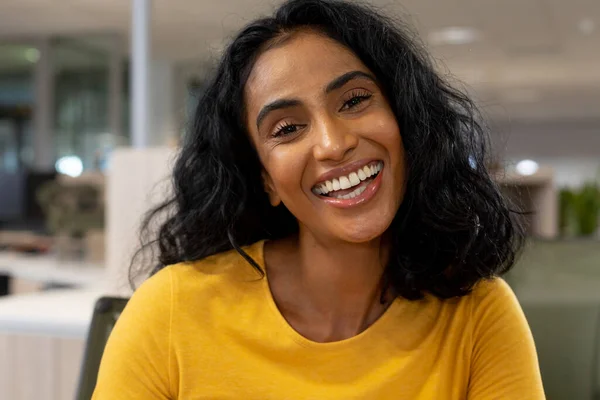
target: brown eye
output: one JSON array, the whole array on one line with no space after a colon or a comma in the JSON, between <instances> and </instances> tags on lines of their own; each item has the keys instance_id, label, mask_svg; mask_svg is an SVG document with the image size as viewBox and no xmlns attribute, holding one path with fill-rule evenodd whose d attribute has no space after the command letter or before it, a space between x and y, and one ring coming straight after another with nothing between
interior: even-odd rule
<instances>
[{"instance_id":1,"label":"brown eye","mask_svg":"<svg viewBox=\"0 0 600 400\"><path fill-rule=\"evenodd\" d=\"M290 136L296 134L300 128L305 125L292 124L290 123L284 123L275 129L274 133L271 135L275 138L280 137Z\"/></svg>"},{"instance_id":2,"label":"brown eye","mask_svg":"<svg viewBox=\"0 0 600 400\"><path fill-rule=\"evenodd\" d=\"M367 92L353 92L351 95L350 99L344 102L343 106L341 107L340 111L353 109L365 101L371 98L372 96L373 95Z\"/></svg>"},{"instance_id":3,"label":"brown eye","mask_svg":"<svg viewBox=\"0 0 600 400\"><path fill-rule=\"evenodd\" d=\"M286 125L278 130L276 133L276 135L286 135L294 133L297 131L297 126L295 125Z\"/></svg>"}]
</instances>

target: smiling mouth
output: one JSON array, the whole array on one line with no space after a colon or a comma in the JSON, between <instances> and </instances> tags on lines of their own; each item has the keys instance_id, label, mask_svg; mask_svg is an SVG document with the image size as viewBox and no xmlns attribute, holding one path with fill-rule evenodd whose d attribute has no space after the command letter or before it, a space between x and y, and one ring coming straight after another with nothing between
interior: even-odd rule
<instances>
[{"instance_id":1,"label":"smiling mouth","mask_svg":"<svg viewBox=\"0 0 600 400\"><path fill-rule=\"evenodd\" d=\"M320 196L341 199L351 199L361 195L365 191L367 187L377 176L383 168L383 161L376 161L366 165L347 175L338 177L315 185L312 189L313 193Z\"/></svg>"}]
</instances>

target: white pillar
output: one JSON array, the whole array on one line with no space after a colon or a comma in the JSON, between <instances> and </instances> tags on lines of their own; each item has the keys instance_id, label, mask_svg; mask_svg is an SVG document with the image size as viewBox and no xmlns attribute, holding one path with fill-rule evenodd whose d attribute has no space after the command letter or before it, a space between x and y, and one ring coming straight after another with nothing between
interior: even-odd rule
<instances>
[{"instance_id":1,"label":"white pillar","mask_svg":"<svg viewBox=\"0 0 600 400\"><path fill-rule=\"evenodd\" d=\"M145 148L148 144L149 122L149 107L150 103L149 90L150 31L151 9L151 0L132 0L132 13L131 80L132 87L131 90L132 104L131 111L131 134L133 147L138 148Z\"/></svg>"},{"instance_id":2,"label":"white pillar","mask_svg":"<svg viewBox=\"0 0 600 400\"><path fill-rule=\"evenodd\" d=\"M33 142L34 161L33 168L39 171L48 171L54 168L55 159L54 124L54 75L51 44L49 38L38 40L37 47L39 54L39 59L35 66L34 72L35 106L33 116L34 135Z\"/></svg>"}]
</instances>

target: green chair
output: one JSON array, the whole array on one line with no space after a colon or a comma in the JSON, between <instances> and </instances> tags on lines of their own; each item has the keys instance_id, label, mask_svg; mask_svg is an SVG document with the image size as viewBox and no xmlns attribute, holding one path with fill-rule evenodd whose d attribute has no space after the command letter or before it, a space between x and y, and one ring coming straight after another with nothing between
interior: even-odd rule
<instances>
[{"instance_id":1,"label":"green chair","mask_svg":"<svg viewBox=\"0 0 600 400\"><path fill-rule=\"evenodd\" d=\"M96 302L87 340L76 397L76 400L90 400L92 396L96 383L100 363L106 343L116 322L129 300L125 298L103 297Z\"/></svg>"},{"instance_id":2,"label":"green chair","mask_svg":"<svg viewBox=\"0 0 600 400\"><path fill-rule=\"evenodd\" d=\"M600 392L598 371L600 339L600 305L595 302L584 303L568 302L538 302L522 303L523 308L526 315L533 334L537 349L544 386L548 400L595 400L600 399Z\"/></svg>"}]
</instances>

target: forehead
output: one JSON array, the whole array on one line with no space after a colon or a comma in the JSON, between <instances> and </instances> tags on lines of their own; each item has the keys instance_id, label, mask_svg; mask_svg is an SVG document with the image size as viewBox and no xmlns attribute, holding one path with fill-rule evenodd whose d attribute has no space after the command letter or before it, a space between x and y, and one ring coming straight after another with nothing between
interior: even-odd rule
<instances>
[{"instance_id":1,"label":"forehead","mask_svg":"<svg viewBox=\"0 0 600 400\"><path fill-rule=\"evenodd\" d=\"M330 81L351 70L360 70L368 72L368 70L354 53L334 40L316 32L299 32L281 44L267 50L259 56L251 72L245 88L245 95L249 110L278 98L296 97L314 90L321 91Z\"/></svg>"}]
</instances>

